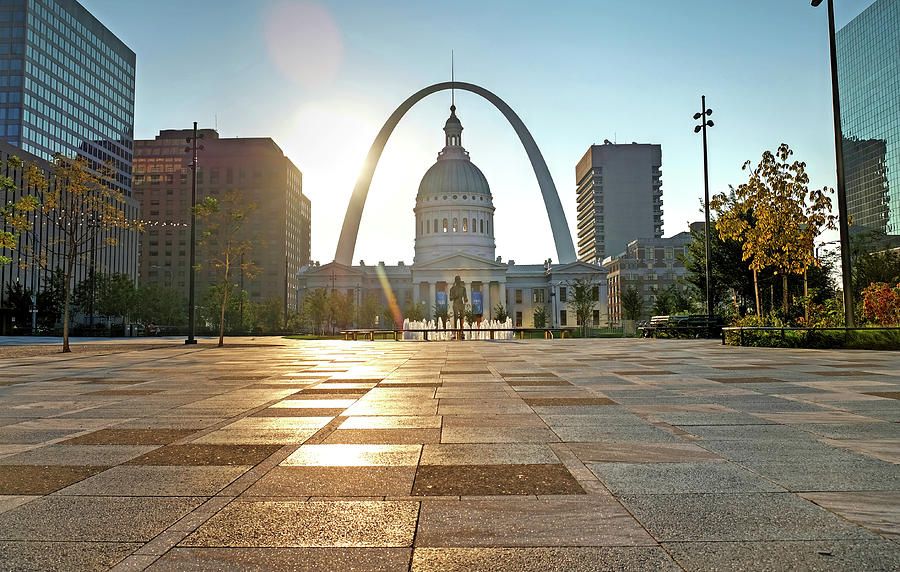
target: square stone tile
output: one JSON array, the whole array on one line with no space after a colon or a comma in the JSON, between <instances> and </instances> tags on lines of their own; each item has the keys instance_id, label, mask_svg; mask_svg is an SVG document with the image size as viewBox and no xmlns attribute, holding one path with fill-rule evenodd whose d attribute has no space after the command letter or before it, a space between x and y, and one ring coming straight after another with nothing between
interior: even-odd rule
<instances>
[{"instance_id":1,"label":"square stone tile","mask_svg":"<svg viewBox=\"0 0 900 572\"><path fill-rule=\"evenodd\" d=\"M755 472L793 491L900 491L900 469L896 464L875 460L845 462L837 461L824 463L817 461L799 460L774 462L756 461L745 461L743 464Z\"/></svg>"},{"instance_id":2,"label":"square stone tile","mask_svg":"<svg viewBox=\"0 0 900 572\"><path fill-rule=\"evenodd\" d=\"M556 464L561 461L547 444L425 444L422 449L421 464L426 465L487 465L510 464Z\"/></svg>"},{"instance_id":3,"label":"square stone tile","mask_svg":"<svg viewBox=\"0 0 900 572\"><path fill-rule=\"evenodd\" d=\"M565 445L583 462L641 463L675 463L723 460L720 456L694 444L674 442L607 442L603 443L569 443Z\"/></svg>"},{"instance_id":4,"label":"square stone tile","mask_svg":"<svg viewBox=\"0 0 900 572\"><path fill-rule=\"evenodd\" d=\"M112 428L100 430L63 441L62 443L68 445L165 445L184 438L196 431L189 429L170 429L166 428L154 429L123 429Z\"/></svg>"},{"instance_id":5,"label":"square stone tile","mask_svg":"<svg viewBox=\"0 0 900 572\"><path fill-rule=\"evenodd\" d=\"M831 492L801 493L803 497L851 521L859 524L883 536L896 540L900 540L900 496L894 490L884 492Z\"/></svg>"},{"instance_id":6,"label":"square stone tile","mask_svg":"<svg viewBox=\"0 0 900 572\"><path fill-rule=\"evenodd\" d=\"M263 502L234 502L223 509L182 542L179 546L194 546L215 547L223 546L246 547L275 546L282 547L407 547L412 545L418 512L418 503L399 501L380 501L284 502L267 501Z\"/></svg>"},{"instance_id":7,"label":"square stone tile","mask_svg":"<svg viewBox=\"0 0 900 572\"><path fill-rule=\"evenodd\" d=\"M575 570L602 570L630 572L661 571L676 571L681 570L664 550L658 547L581 547L465 548L431 548L419 547L414 550L411 571L418 572L441 570L489 570L501 572L520 572L526 570L538 570L546 572L569 572Z\"/></svg>"},{"instance_id":8,"label":"square stone tile","mask_svg":"<svg viewBox=\"0 0 900 572\"><path fill-rule=\"evenodd\" d=\"M214 495L246 471L250 467L225 467L117 466L60 490L57 494L67 496L111 496L134 497L168 497L209 496Z\"/></svg>"},{"instance_id":9,"label":"square stone tile","mask_svg":"<svg viewBox=\"0 0 900 572\"><path fill-rule=\"evenodd\" d=\"M104 470L104 467L88 466L62 466L0 465L0 495L45 495L87 478Z\"/></svg>"},{"instance_id":10,"label":"square stone tile","mask_svg":"<svg viewBox=\"0 0 900 572\"><path fill-rule=\"evenodd\" d=\"M85 393L84 395L103 396L128 396L149 395L162 392L159 390L137 389L130 390L119 389L117 390L102 390Z\"/></svg>"},{"instance_id":11,"label":"square stone tile","mask_svg":"<svg viewBox=\"0 0 900 572\"><path fill-rule=\"evenodd\" d=\"M392 444L412 444L439 443L441 439L441 429L436 428L422 429L404 429L338 429L332 433L325 439L325 443Z\"/></svg>"},{"instance_id":12,"label":"square stone tile","mask_svg":"<svg viewBox=\"0 0 900 572\"><path fill-rule=\"evenodd\" d=\"M216 445L189 443L189 444L165 446L139 456L129 461L129 465L214 466L244 465L249 466L257 464L280 449L280 445Z\"/></svg>"},{"instance_id":13,"label":"square stone tile","mask_svg":"<svg viewBox=\"0 0 900 572\"><path fill-rule=\"evenodd\" d=\"M544 398L523 396L525 403L531 406L585 406L608 405L617 405L617 403L611 399L598 397L564 397Z\"/></svg>"},{"instance_id":14,"label":"square stone tile","mask_svg":"<svg viewBox=\"0 0 900 572\"><path fill-rule=\"evenodd\" d=\"M5 569L23 571L38 571L57 570L61 571L82 570L103 570L111 568L132 552L140 547L141 543L103 542L48 542L26 541L0 541L0 561Z\"/></svg>"},{"instance_id":15,"label":"square stone tile","mask_svg":"<svg viewBox=\"0 0 900 572\"><path fill-rule=\"evenodd\" d=\"M281 417L332 418L341 414L344 410L341 408L299 408L273 407L263 409L252 414L250 417Z\"/></svg>"},{"instance_id":16,"label":"square stone tile","mask_svg":"<svg viewBox=\"0 0 900 572\"><path fill-rule=\"evenodd\" d=\"M435 428L440 429L442 418L439 416L350 416L338 428L343 430L350 429L430 429Z\"/></svg>"},{"instance_id":17,"label":"square stone tile","mask_svg":"<svg viewBox=\"0 0 900 572\"><path fill-rule=\"evenodd\" d=\"M0 538L11 540L146 542L201 504L203 499L188 497L101 497L61 496L51 495L33 501L0 515Z\"/></svg>"},{"instance_id":18,"label":"square stone tile","mask_svg":"<svg viewBox=\"0 0 900 572\"><path fill-rule=\"evenodd\" d=\"M276 428L264 429L240 428L225 428L211 432L192 441L193 444L233 444L256 445L277 445L295 444L300 445L316 433L319 429L315 427L307 428L290 428L280 429Z\"/></svg>"},{"instance_id":19,"label":"square stone tile","mask_svg":"<svg viewBox=\"0 0 900 572\"><path fill-rule=\"evenodd\" d=\"M41 498L39 495L0 495L0 513L8 511L36 499Z\"/></svg>"},{"instance_id":20,"label":"square stone tile","mask_svg":"<svg viewBox=\"0 0 900 572\"><path fill-rule=\"evenodd\" d=\"M900 546L883 539L869 540L762 541L758 542L669 542L663 546L687 571L716 570L744 570L751 562L753 570L771 572L791 572L799 570L831 570L853 572L864 570L900 570Z\"/></svg>"},{"instance_id":21,"label":"square stone tile","mask_svg":"<svg viewBox=\"0 0 900 572\"><path fill-rule=\"evenodd\" d=\"M722 493L754 492L781 492L783 489L734 464L721 462L694 462L692 463L588 463L587 466L613 494Z\"/></svg>"},{"instance_id":22,"label":"square stone tile","mask_svg":"<svg viewBox=\"0 0 900 572\"><path fill-rule=\"evenodd\" d=\"M742 494L623 495L618 498L658 541L752 541L840 539L858 539L873 540L878 538L874 534L790 493L748 493Z\"/></svg>"},{"instance_id":23,"label":"square stone tile","mask_svg":"<svg viewBox=\"0 0 900 572\"><path fill-rule=\"evenodd\" d=\"M337 497L410 496L417 468L413 466L371 466L277 466L267 473L244 493L247 496L276 497L302 497L306 496L327 497Z\"/></svg>"},{"instance_id":24,"label":"square stone tile","mask_svg":"<svg viewBox=\"0 0 900 572\"><path fill-rule=\"evenodd\" d=\"M546 427L481 427L445 427L440 433L440 442L445 443L539 443L556 442L560 439L553 431Z\"/></svg>"},{"instance_id":25,"label":"square stone tile","mask_svg":"<svg viewBox=\"0 0 900 572\"><path fill-rule=\"evenodd\" d=\"M582 546L653 546L657 543L612 497L591 495L561 499L521 499L442 501L423 501L416 538L416 547L453 547Z\"/></svg>"},{"instance_id":26,"label":"square stone tile","mask_svg":"<svg viewBox=\"0 0 900 572\"><path fill-rule=\"evenodd\" d=\"M386 572L404 572L408 570L410 555L410 548L203 548L175 547L151 565L148 571L167 572L174 570L221 570L236 569L289 570L295 572L319 572L328 570Z\"/></svg>"},{"instance_id":27,"label":"square stone tile","mask_svg":"<svg viewBox=\"0 0 900 572\"><path fill-rule=\"evenodd\" d=\"M43 446L20 453L4 457L0 461L5 465L72 465L106 467L118 465L154 449L156 445L68 445L56 444Z\"/></svg>"},{"instance_id":28,"label":"square stone tile","mask_svg":"<svg viewBox=\"0 0 900 572\"><path fill-rule=\"evenodd\" d=\"M413 496L492 495L551 495L584 494L584 490L562 464L524 464L470 465L423 465L418 467L413 488Z\"/></svg>"},{"instance_id":29,"label":"square stone tile","mask_svg":"<svg viewBox=\"0 0 900 572\"><path fill-rule=\"evenodd\" d=\"M422 445L337 444L303 445L283 461L281 466L414 466L418 464Z\"/></svg>"}]
</instances>

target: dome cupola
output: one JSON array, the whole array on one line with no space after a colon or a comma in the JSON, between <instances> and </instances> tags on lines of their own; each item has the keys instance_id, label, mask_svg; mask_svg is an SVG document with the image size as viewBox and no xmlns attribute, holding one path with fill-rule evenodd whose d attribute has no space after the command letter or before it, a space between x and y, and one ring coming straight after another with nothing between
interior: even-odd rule
<instances>
[{"instance_id":1,"label":"dome cupola","mask_svg":"<svg viewBox=\"0 0 900 572\"><path fill-rule=\"evenodd\" d=\"M486 178L479 168L472 163L469 154L462 145L461 138L463 128L454 104L444 127L445 144L433 166L428 169L419 184L415 210L417 227L416 231L415 262L422 262L457 252L464 252L490 260L494 259L493 218L494 210L490 188Z\"/></svg>"}]
</instances>

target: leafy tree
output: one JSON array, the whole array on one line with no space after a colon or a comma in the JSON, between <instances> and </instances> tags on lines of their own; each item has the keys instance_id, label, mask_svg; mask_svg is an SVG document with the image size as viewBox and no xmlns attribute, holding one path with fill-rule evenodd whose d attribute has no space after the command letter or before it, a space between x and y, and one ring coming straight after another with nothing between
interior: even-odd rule
<instances>
[{"instance_id":1,"label":"leafy tree","mask_svg":"<svg viewBox=\"0 0 900 572\"><path fill-rule=\"evenodd\" d=\"M674 314L674 306L671 291L672 287L670 286L665 289L660 289L658 288L654 290L655 299L651 311L655 315L667 315Z\"/></svg>"},{"instance_id":2,"label":"leafy tree","mask_svg":"<svg viewBox=\"0 0 900 572\"><path fill-rule=\"evenodd\" d=\"M852 278L853 288L856 295L856 299L860 299L862 291L872 283L882 283L895 284L900 282L900 250L890 248L889 239L880 233L861 233L855 235L851 247L853 251Z\"/></svg>"},{"instance_id":3,"label":"leafy tree","mask_svg":"<svg viewBox=\"0 0 900 572\"><path fill-rule=\"evenodd\" d=\"M342 293L336 290L332 290L328 296L328 304L329 312L333 327L340 329L345 329L351 326L355 317L355 310L354 295L347 293Z\"/></svg>"},{"instance_id":4,"label":"leafy tree","mask_svg":"<svg viewBox=\"0 0 900 572\"><path fill-rule=\"evenodd\" d=\"M363 296L359 310L359 327L364 328L374 328L376 317L382 313L382 305L378 296L368 293Z\"/></svg>"},{"instance_id":5,"label":"leafy tree","mask_svg":"<svg viewBox=\"0 0 900 572\"><path fill-rule=\"evenodd\" d=\"M31 297L33 293L31 289L16 282L7 284L7 303L12 310L12 315L18 328L23 328L30 327L30 317L32 302Z\"/></svg>"},{"instance_id":6,"label":"leafy tree","mask_svg":"<svg viewBox=\"0 0 900 572\"><path fill-rule=\"evenodd\" d=\"M183 293L171 288L153 284L139 286L136 291L134 297L134 306L130 313L131 317L145 324L152 323L163 325L179 327L186 325L188 321L185 299Z\"/></svg>"},{"instance_id":7,"label":"leafy tree","mask_svg":"<svg viewBox=\"0 0 900 572\"><path fill-rule=\"evenodd\" d=\"M592 319L593 311L596 303L595 296L595 286L593 282L588 279L581 278L569 283L569 289L566 304L575 314L577 323L581 324L582 331Z\"/></svg>"},{"instance_id":8,"label":"leafy tree","mask_svg":"<svg viewBox=\"0 0 900 572\"><path fill-rule=\"evenodd\" d=\"M18 243L19 234L23 231L31 230L31 222L26 214L34 208L21 208L26 205L19 205L20 208L16 208L16 203L6 200L7 196L15 193L18 189L12 177L2 175L0 179L0 188L3 196L0 205L0 218L6 223L0 230L0 249L15 250ZM22 161L14 156L9 156L5 164L6 169L21 169ZM11 263L13 259L4 255L0 255L0 266Z\"/></svg>"},{"instance_id":9,"label":"leafy tree","mask_svg":"<svg viewBox=\"0 0 900 572\"><path fill-rule=\"evenodd\" d=\"M135 308L136 300L136 291L133 280L127 274L119 273L101 275L97 306L100 314L108 317L117 316L122 318L123 327Z\"/></svg>"},{"instance_id":10,"label":"leafy tree","mask_svg":"<svg viewBox=\"0 0 900 572\"><path fill-rule=\"evenodd\" d=\"M69 330L72 284L76 263L86 258L94 245L96 234L106 235L103 242L111 246L118 242L106 232L118 228L140 230L140 223L126 218L125 196L111 185L112 175L108 169L92 169L84 157L71 158L56 154L48 174L31 163L25 166L25 188L29 190L3 209L2 214L7 224L17 233L34 231L35 226L52 229L51 236L57 237L41 244L40 251L31 253L34 263L42 264L53 255L64 262L65 300L62 306L63 322L63 352L70 352ZM10 235L4 235L4 242L8 241Z\"/></svg>"},{"instance_id":11,"label":"leafy tree","mask_svg":"<svg viewBox=\"0 0 900 572\"><path fill-rule=\"evenodd\" d=\"M509 316L507 310L502 303L498 303L494 308L493 313L493 319L501 322L505 322Z\"/></svg>"},{"instance_id":12,"label":"leafy tree","mask_svg":"<svg viewBox=\"0 0 900 572\"><path fill-rule=\"evenodd\" d=\"M225 315L230 297L233 293L232 274L239 269L249 278L254 278L259 272L249 255L252 249L252 241L247 237L245 229L249 215L258 207L253 203L244 202L242 195L239 191L228 191L221 201L208 196L195 208L195 212L202 222L204 230L200 242L205 248L207 255L207 265L213 269L217 277L217 287L216 291L220 298L219 338L218 347L224 346Z\"/></svg>"},{"instance_id":13,"label":"leafy tree","mask_svg":"<svg viewBox=\"0 0 900 572\"><path fill-rule=\"evenodd\" d=\"M37 296L37 303L38 311L37 320L40 325L51 330L58 323L63 313L63 307L66 297L66 280L64 272L58 268L50 274L49 279L44 282L43 287Z\"/></svg>"},{"instance_id":14,"label":"leafy tree","mask_svg":"<svg viewBox=\"0 0 900 572\"><path fill-rule=\"evenodd\" d=\"M643 298L638 290L632 286L623 291L620 296L620 303L625 320L635 321L640 319L644 312L644 302Z\"/></svg>"},{"instance_id":15,"label":"leafy tree","mask_svg":"<svg viewBox=\"0 0 900 572\"><path fill-rule=\"evenodd\" d=\"M547 314L546 307L542 304L534 307L533 318L534 328L542 328L546 327L547 321Z\"/></svg>"},{"instance_id":16,"label":"leafy tree","mask_svg":"<svg viewBox=\"0 0 900 572\"><path fill-rule=\"evenodd\" d=\"M781 144L776 152L765 151L759 164L751 172L749 181L739 186L730 197L723 193L715 196L709 205L720 213L716 226L723 238L739 240L743 245L743 260L748 261L755 278L759 271L771 266L782 279L782 310L788 314L788 275L803 274L808 267L817 263L813 251L815 238L825 229L835 229L836 216L831 214L831 189L809 190L805 163L800 161L788 162L793 153L787 144ZM757 309L759 313L758 285L756 289ZM745 171L749 168L749 161L742 166Z\"/></svg>"},{"instance_id":17,"label":"leafy tree","mask_svg":"<svg viewBox=\"0 0 900 572\"><path fill-rule=\"evenodd\" d=\"M713 280L712 296L715 307L734 299L740 306L749 306L754 299L753 274L744 261L742 244L739 240L722 238L713 219L710 225L710 268ZM705 261L706 257L705 238L706 229L702 225L691 228L691 242L687 245L688 255L678 254L686 269L685 280L696 289L697 297L705 303L706 281ZM750 214L745 212L744 217L750 219Z\"/></svg>"},{"instance_id":18,"label":"leafy tree","mask_svg":"<svg viewBox=\"0 0 900 572\"><path fill-rule=\"evenodd\" d=\"M864 289L862 304L864 316L879 325L888 327L900 325L900 284L894 285L883 283L873 283Z\"/></svg>"},{"instance_id":19,"label":"leafy tree","mask_svg":"<svg viewBox=\"0 0 900 572\"><path fill-rule=\"evenodd\" d=\"M284 325L283 320L283 300L276 297L269 297L257 306L257 315L256 317L258 325L266 332L276 332L282 330Z\"/></svg>"},{"instance_id":20,"label":"leafy tree","mask_svg":"<svg viewBox=\"0 0 900 572\"><path fill-rule=\"evenodd\" d=\"M420 321L424 319L425 313L425 303L424 301L417 304L410 300L408 300L404 306L403 313L406 319L413 321Z\"/></svg>"},{"instance_id":21,"label":"leafy tree","mask_svg":"<svg viewBox=\"0 0 900 572\"><path fill-rule=\"evenodd\" d=\"M309 292L304 297L301 304L301 313L304 323L309 325L313 332L324 333L324 323L329 314L328 301L328 297L325 288L319 288Z\"/></svg>"},{"instance_id":22,"label":"leafy tree","mask_svg":"<svg viewBox=\"0 0 900 572\"><path fill-rule=\"evenodd\" d=\"M476 323L480 314L476 314L471 304L467 303L465 306L464 315L464 319L466 323L471 324Z\"/></svg>"}]
</instances>

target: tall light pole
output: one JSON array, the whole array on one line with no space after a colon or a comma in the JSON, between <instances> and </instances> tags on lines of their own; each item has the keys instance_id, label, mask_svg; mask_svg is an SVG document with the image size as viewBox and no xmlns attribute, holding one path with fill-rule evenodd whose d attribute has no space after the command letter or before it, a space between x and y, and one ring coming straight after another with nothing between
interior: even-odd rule
<instances>
[{"instance_id":1,"label":"tall light pole","mask_svg":"<svg viewBox=\"0 0 900 572\"><path fill-rule=\"evenodd\" d=\"M195 267L196 263L195 252L196 248L195 239L196 215L195 211L196 203L196 191L198 150L202 150L203 146L198 144L198 139L203 138L203 133L198 135L197 122L193 122L193 136L185 139L191 145L184 150L192 153L192 160L190 166L192 172L191 191L191 212L190 235L189 302L189 332L188 337L185 341L186 345L196 344L195 333Z\"/></svg>"},{"instance_id":2,"label":"tall light pole","mask_svg":"<svg viewBox=\"0 0 900 572\"><path fill-rule=\"evenodd\" d=\"M843 297L846 327L855 327L855 322L852 288L848 213L846 193L846 186L842 145L842 131L838 79L835 28L833 0L827 0L828 24L832 89L834 130L836 162L838 211L841 258ZM810 4L814 7L820 6L823 0L812 0Z\"/></svg>"},{"instance_id":3,"label":"tall light pole","mask_svg":"<svg viewBox=\"0 0 900 572\"><path fill-rule=\"evenodd\" d=\"M711 283L712 283L711 269L710 228L709 187L708 164L707 131L707 127L714 127L714 122L706 118L712 114L712 110L707 108L705 99L705 95L701 96L702 111L694 114L693 119L702 121L700 125L695 126L694 133L702 132L703 161L704 171L704 200L705 222L704 232L705 238L705 263L706 285L707 313L708 317L712 318L714 314Z\"/></svg>"}]
</instances>

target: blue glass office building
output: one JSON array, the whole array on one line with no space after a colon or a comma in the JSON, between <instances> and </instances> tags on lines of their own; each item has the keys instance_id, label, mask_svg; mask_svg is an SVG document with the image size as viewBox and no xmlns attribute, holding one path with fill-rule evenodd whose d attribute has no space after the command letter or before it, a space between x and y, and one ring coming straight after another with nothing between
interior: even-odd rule
<instances>
[{"instance_id":1,"label":"blue glass office building","mask_svg":"<svg viewBox=\"0 0 900 572\"><path fill-rule=\"evenodd\" d=\"M117 185L127 196L131 195L132 177L135 53L75 0L0 0L0 136L9 143L41 158L50 159L55 153L84 156L95 163L111 166L115 171Z\"/></svg>"},{"instance_id":2,"label":"blue glass office building","mask_svg":"<svg viewBox=\"0 0 900 572\"><path fill-rule=\"evenodd\" d=\"M838 70L848 207L852 220L851 232L872 230L900 236L900 0L877 0L873 4L837 33Z\"/></svg>"}]
</instances>

